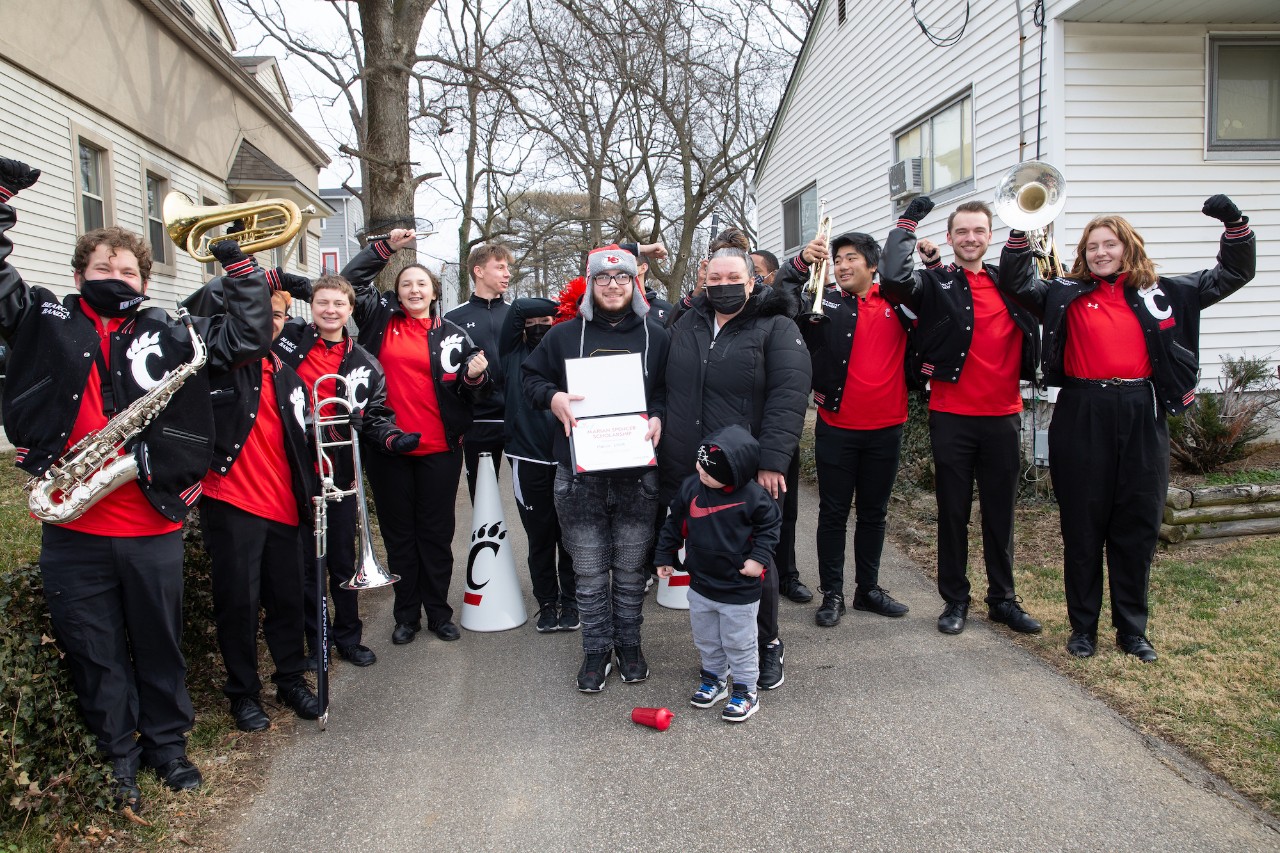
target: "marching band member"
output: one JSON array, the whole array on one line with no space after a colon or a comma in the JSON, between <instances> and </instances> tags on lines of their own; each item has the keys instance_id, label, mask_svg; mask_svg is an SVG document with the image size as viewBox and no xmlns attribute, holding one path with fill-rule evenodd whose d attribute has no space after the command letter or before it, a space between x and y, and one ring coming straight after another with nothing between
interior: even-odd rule
<instances>
[{"instance_id":1,"label":"marching band member","mask_svg":"<svg viewBox=\"0 0 1280 853\"><path fill-rule=\"evenodd\" d=\"M1086 225L1079 241L1073 268L1064 278L1045 282L1034 275L1032 250L1024 233L1013 231L1002 253L999 286L1044 322L1043 371L1047 384L1061 386L1049 430L1050 470L1059 506L1064 549L1064 576L1071 631L1066 650L1081 659L1095 654L1102 595L1104 549L1117 647L1147 664L1158 657L1147 637L1149 577L1167 492L1169 465L1167 414L1180 414L1192 404L1198 382L1199 312L1235 292L1255 277L1256 239L1238 207L1222 194L1205 201L1202 213L1225 224L1216 267L1187 275L1157 276L1141 236L1119 215L1098 216Z\"/></svg>"},{"instance_id":2,"label":"marching band member","mask_svg":"<svg viewBox=\"0 0 1280 853\"><path fill-rule=\"evenodd\" d=\"M215 378L211 390L215 431L213 462L204 480L200 514L204 546L210 557L214 619L227 677L224 687L237 728L249 732L265 730L271 723L259 700L262 687L258 674L259 609L266 610L261 627L277 671L272 676L278 699L302 719L317 719L318 701L305 682L303 558L300 530L311 519L311 497L319 491L309 433L310 395L298 375L271 352L266 357ZM217 278L182 303L193 314L211 315L223 312L222 282ZM287 318L291 294L278 288L271 293L273 333L278 337ZM281 283L305 297L310 295L310 280L278 270L267 270L268 283ZM254 264L237 251L225 250L235 278L254 273Z\"/></svg>"},{"instance_id":3,"label":"marching band member","mask_svg":"<svg viewBox=\"0 0 1280 853\"><path fill-rule=\"evenodd\" d=\"M183 577L182 520L201 494L201 481L209 467L214 442L209 380L262 357L270 342L270 304L264 275L257 273L225 282L226 313L193 321L207 349L207 363L178 386L170 400L149 422L140 423L128 447L137 463L137 477L109 492L74 521L44 524L40 566L52 622L88 726L112 769L112 796L118 808L141 809L137 768L148 765L171 790L188 790L201 785L201 772L187 759L185 734L193 725L193 709L185 684L186 664L181 649ZM149 245L137 234L116 227L92 230L78 239L71 264L78 293L59 300L47 288L29 286L6 260L13 247L5 233L17 220L9 197L36 182L40 172L14 160L0 159L0 333L13 346L4 395L4 428L17 449L17 464L34 477L44 474L79 440L104 428L116 416L194 359L195 346L185 325L157 308L143 308L152 262Z\"/></svg>"},{"instance_id":4,"label":"marching band member","mask_svg":"<svg viewBox=\"0 0 1280 853\"><path fill-rule=\"evenodd\" d=\"M394 252L412 244L416 236L412 230L398 229L362 250L343 270L357 291L354 316L360 331L359 342L381 362L386 373L387 398L401 425L423 436L417 448L395 458L376 451L364 456L391 571L402 578L393 587L395 594L393 644L408 644L421 629L421 615L425 610L428 629L447 642L460 638L447 597L452 574L456 495L463 462L461 443L472 422L473 406L489 394L492 384L485 355L457 325L439 316L439 282L422 264L412 263L398 273L393 291L378 293L374 281Z\"/></svg>"},{"instance_id":5,"label":"marching band member","mask_svg":"<svg viewBox=\"0 0 1280 853\"><path fill-rule=\"evenodd\" d=\"M1038 633L1042 626L1022 608L1015 593L1012 562L1014 510L1021 464L1019 379L1034 381L1038 340L1035 319L1024 309L1004 298L996 286L1000 270L983 262L991 237L991 210L982 202L962 203L948 218L947 238L957 261L949 265L913 270L916 224L933 209L933 201L922 195L912 200L888 237L880 266L881 292L891 304L905 306L919 318L912 346L913 369L930 382L929 423L935 468L938 515L938 588L945 605L937 623L939 632L958 635L965 627L970 603L970 585L967 577L968 535L974 480L979 488L989 618L1021 633Z\"/></svg>"},{"instance_id":6,"label":"marching band member","mask_svg":"<svg viewBox=\"0 0 1280 853\"><path fill-rule=\"evenodd\" d=\"M505 328L499 341L499 352L506 381L506 454L511 466L514 493L521 522L528 540L528 563L534 596L540 606L536 629L540 633L577 630L580 626L572 558L565 546L555 505L554 486L556 471L554 436L558 423L549 410L536 410L523 394L523 365L551 327L558 308L556 301L545 298L527 297L513 300Z\"/></svg>"},{"instance_id":7,"label":"marching band member","mask_svg":"<svg viewBox=\"0 0 1280 853\"><path fill-rule=\"evenodd\" d=\"M852 607L890 617L902 617L910 608L892 598L878 583L888 504L896 476L907 409L906 349L912 320L901 306L892 306L881 293L875 278L881 255L879 243L867 233L849 232L832 239L829 252L824 239L816 238L777 272L777 288L799 291L810 276L810 267L831 255L836 284L823 290L822 314L804 312L796 318L811 357L814 397L819 415L815 424L815 454L819 496L817 547L822 603L815 615L815 623L826 628L837 625L845 611L844 572L848 514L856 500L854 555L856 588Z\"/></svg>"},{"instance_id":8,"label":"marching band member","mask_svg":"<svg viewBox=\"0 0 1280 853\"><path fill-rule=\"evenodd\" d=\"M474 247L467 258L467 268L473 283L473 292L468 301L452 309L445 318L463 330L480 350L490 354L497 353L498 340L510 307L504 298L511 276L509 266L513 259L511 251L502 243L488 243ZM465 437L463 447L465 468L470 497L474 500L476 469L480 452L491 453L496 474L500 476L505 418L504 381L499 365L493 365L490 370L492 377L492 391L475 407L474 420Z\"/></svg>"},{"instance_id":9,"label":"marching band member","mask_svg":"<svg viewBox=\"0 0 1280 853\"><path fill-rule=\"evenodd\" d=\"M419 434L404 432L395 425L394 413L386 404L386 386L383 368L373 356L346 333L346 325L352 313L356 293L343 276L327 274L313 282L311 299L312 323L297 317L287 321L272 347L276 355L299 375L306 389L314 389L321 375L338 374L347 378L345 384L329 379L320 390L320 398L353 394L356 408L352 415L352 429L387 453L408 453L418 448ZM329 596L333 608L331 638L341 658L359 667L375 664L376 654L363 644L358 592L341 588L356 572L357 501L343 499L328 506L327 553ZM317 584L317 556L314 548L304 548L307 638L312 647L309 668L318 664ZM334 480L340 488L354 487L355 477L350 453L339 453L334 460ZM314 417L329 413L313 412Z\"/></svg>"}]
</instances>

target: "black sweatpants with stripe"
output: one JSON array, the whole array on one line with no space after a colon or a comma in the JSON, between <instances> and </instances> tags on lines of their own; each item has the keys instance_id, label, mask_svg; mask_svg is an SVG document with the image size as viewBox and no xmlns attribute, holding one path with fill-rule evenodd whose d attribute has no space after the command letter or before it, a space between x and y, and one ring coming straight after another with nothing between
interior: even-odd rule
<instances>
[{"instance_id":1,"label":"black sweatpants with stripe","mask_svg":"<svg viewBox=\"0 0 1280 853\"><path fill-rule=\"evenodd\" d=\"M1169 480L1169 447L1165 412L1157 404L1150 384L1137 386L1065 388L1059 394L1049 430L1050 470L1059 507L1064 549L1064 573L1068 613L1073 631L1096 632L1101 609L1104 549L1106 555L1113 624L1118 633L1145 635L1148 616L1148 586Z\"/></svg>"}]
</instances>

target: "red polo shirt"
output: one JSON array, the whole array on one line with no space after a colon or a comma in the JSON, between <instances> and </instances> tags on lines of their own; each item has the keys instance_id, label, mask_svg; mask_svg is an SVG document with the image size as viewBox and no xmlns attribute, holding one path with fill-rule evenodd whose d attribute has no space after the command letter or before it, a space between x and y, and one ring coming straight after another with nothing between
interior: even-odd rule
<instances>
[{"instance_id":1,"label":"red polo shirt","mask_svg":"<svg viewBox=\"0 0 1280 853\"><path fill-rule=\"evenodd\" d=\"M1091 293L1076 298L1067 308L1067 335L1064 354L1064 368L1067 376L1086 379L1134 379L1150 377L1152 370L1141 325L1125 298L1124 275L1113 284L1104 280L1098 280L1098 287Z\"/></svg>"},{"instance_id":2,"label":"red polo shirt","mask_svg":"<svg viewBox=\"0 0 1280 853\"><path fill-rule=\"evenodd\" d=\"M1022 337L994 283L985 271L975 273L965 270L973 300L972 342L957 383L931 382L930 410L973 416L1000 416L1020 412L1023 407L1019 387Z\"/></svg>"},{"instance_id":3,"label":"red polo shirt","mask_svg":"<svg viewBox=\"0 0 1280 853\"><path fill-rule=\"evenodd\" d=\"M849 357L848 370L839 410L835 413L819 407L818 416L829 425L845 429L870 430L900 425L907 420L907 392L904 364L907 335L889 303L880 295L879 283L873 283L870 289L860 297L841 291L842 299L857 299L858 317Z\"/></svg>"},{"instance_id":4,"label":"red polo shirt","mask_svg":"<svg viewBox=\"0 0 1280 853\"><path fill-rule=\"evenodd\" d=\"M389 322L379 355L386 377L388 406L396 413L397 424L404 432L421 432L421 440L417 449L406 455L421 456L445 451L449 449L441 417L432 371L428 333L436 321L429 317L418 319L397 314ZM456 382L459 378L456 372L443 374L444 382Z\"/></svg>"}]
</instances>

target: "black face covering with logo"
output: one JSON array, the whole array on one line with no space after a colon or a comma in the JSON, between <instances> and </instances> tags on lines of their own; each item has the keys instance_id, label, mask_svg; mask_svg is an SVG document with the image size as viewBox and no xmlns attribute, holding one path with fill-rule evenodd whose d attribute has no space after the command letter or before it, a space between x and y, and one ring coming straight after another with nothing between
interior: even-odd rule
<instances>
[{"instance_id":1,"label":"black face covering with logo","mask_svg":"<svg viewBox=\"0 0 1280 853\"><path fill-rule=\"evenodd\" d=\"M133 312L141 303L149 298L122 280L110 278L102 279L83 279L80 291L81 296L95 312L101 316L114 317L123 317Z\"/></svg>"}]
</instances>

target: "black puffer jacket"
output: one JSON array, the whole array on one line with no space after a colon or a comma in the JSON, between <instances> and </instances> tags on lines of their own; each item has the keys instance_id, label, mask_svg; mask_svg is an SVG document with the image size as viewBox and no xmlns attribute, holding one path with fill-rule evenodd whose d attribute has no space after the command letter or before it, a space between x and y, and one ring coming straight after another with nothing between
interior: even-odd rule
<instances>
[{"instance_id":1,"label":"black puffer jacket","mask_svg":"<svg viewBox=\"0 0 1280 853\"><path fill-rule=\"evenodd\" d=\"M973 299L965 271L954 263L925 269L914 269L915 232L895 227L887 237L879 269L882 295L894 305L903 305L918 317L918 324L909 346L907 358L910 368L924 379L934 382L957 383L972 343ZM1022 335L1020 379L1034 383L1039 352L1039 339L1036 319L1024 308L1019 306L1002 291L1001 295L1012 320ZM993 265L983 264L987 274L999 286L1000 270Z\"/></svg>"},{"instance_id":2,"label":"black puffer jacket","mask_svg":"<svg viewBox=\"0 0 1280 853\"><path fill-rule=\"evenodd\" d=\"M685 479L670 504L670 512L660 532L654 556L654 565L673 565L681 542L686 542L684 569L690 573L690 588L709 599L724 603L751 603L760 599L762 590L761 578L744 575L739 572L747 559L753 559L765 566L771 565L780 534L782 515L779 505L754 479L759 466L759 443L742 427L734 425L713 433L707 440L715 443L725 452L734 475L729 489L712 489L702 484L696 472Z\"/></svg>"},{"instance_id":3,"label":"black puffer jacket","mask_svg":"<svg viewBox=\"0 0 1280 853\"><path fill-rule=\"evenodd\" d=\"M554 465L554 433L561 426L550 410L536 410L524 395L522 366L532 352L525 339L524 328L526 318L555 316L557 305L556 301L538 297L526 297L513 300L507 316L507 321L499 341L502 371L506 384L505 393L504 452L509 457Z\"/></svg>"},{"instance_id":4,"label":"black puffer jacket","mask_svg":"<svg viewBox=\"0 0 1280 853\"><path fill-rule=\"evenodd\" d=\"M1217 265L1212 269L1181 276L1160 276L1155 286L1141 293L1126 286L1124 297L1142 328L1153 373L1152 378L1159 400L1169 414L1179 414L1192 404L1199 377L1198 348L1200 311L1240 289L1256 275L1256 248L1254 235L1247 226L1222 233ZM1067 333L1067 309L1074 300L1094 291L1099 285L1096 280L1057 279L1045 282L1034 275L1032 249L1012 236L1002 253L1000 288L1041 319L1044 327L1043 371L1046 384L1061 386L1065 380L1064 362Z\"/></svg>"},{"instance_id":5,"label":"black puffer jacket","mask_svg":"<svg viewBox=\"0 0 1280 853\"><path fill-rule=\"evenodd\" d=\"M797 327L790 317L795 311L794 300L781 290L754 291L746 306L712 338L715 316L704 295L698 295L670 328L671 348L667 364L667 416L658 450L664 494L672 494L679 483L693 471L697 446L703 438L716 430L735 423L748 429L760 444L760 469L785 472L798 446L803 427L811 379L810 356Z\"/></svg>"}]
</instances>

